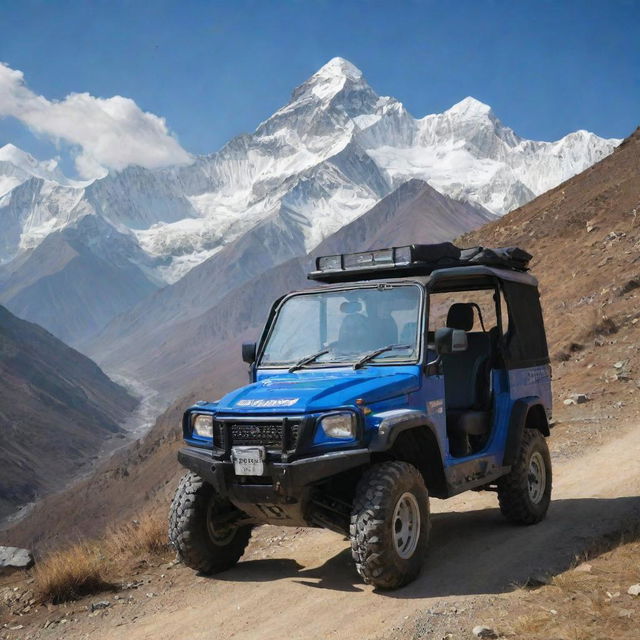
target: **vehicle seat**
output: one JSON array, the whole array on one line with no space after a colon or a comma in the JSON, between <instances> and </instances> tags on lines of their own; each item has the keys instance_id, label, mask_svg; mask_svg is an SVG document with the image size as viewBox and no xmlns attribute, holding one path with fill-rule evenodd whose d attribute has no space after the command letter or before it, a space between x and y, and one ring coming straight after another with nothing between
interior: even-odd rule
<instances>
[{"instance_id":1,"label":"vehicle seat","mask_svg":"<svg viewBox=\"0 0 640 640\"><path fill-rule=\"evenodd\" d=\"M473 304L457 303L450 307L447 318L447 327L467 331L468 347L466 351L442 356L445 381L445 388L447 412L447 429L453 455L463 456L469 453L468 436L483 436L488 434L490 426L490 415L491 391L490 381L491 363L491 338L488 332L471 332L474 322L474 308Z\"/></svg>"},{"instance_id":2,"label":"vehicle seat","mask_svg":"<svg viewBox=\"0 0 640 640\"><path fill-rule=\"evenodd\" d=\"M346 302L341 305L341 310L346 314L342 321L339 332L338 339L338 345L347 352L351 352L355 353L369 349L369 345L371 341L368 319L363 314L359 312L360 307L359 303Z\"/></svg>"}]
</instances>

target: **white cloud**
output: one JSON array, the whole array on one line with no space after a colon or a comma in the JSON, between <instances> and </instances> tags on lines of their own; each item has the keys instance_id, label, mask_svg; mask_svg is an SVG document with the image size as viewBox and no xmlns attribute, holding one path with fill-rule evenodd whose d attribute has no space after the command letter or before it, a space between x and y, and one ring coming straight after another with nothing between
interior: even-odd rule
<instances>
[{"instance_id":1,"label":"white cloud","mask_svg":"<svg viewBox=\"0 0 640 640\"><path fill-rule=\"evenodd\" d=\"M105 169L121 170L130 165L137 165L148 168L157 168L177 164L190 163L191 157L171 134L163 118L141 110L133 100L119 96L104 99L95 97L87 93L73 93L58 101L52 101L31 91L25 84L23 73L0 62L0 117L12 116L18 119L35 132L77 147L76 166L79 173L87 178L103 174Z\"/></svg>"}]
</instances>

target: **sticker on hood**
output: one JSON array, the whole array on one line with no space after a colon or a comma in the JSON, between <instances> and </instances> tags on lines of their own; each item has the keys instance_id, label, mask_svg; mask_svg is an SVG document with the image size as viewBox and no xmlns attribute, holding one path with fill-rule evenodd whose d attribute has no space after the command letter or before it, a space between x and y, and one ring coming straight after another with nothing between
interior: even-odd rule
<instances>
[{"instance_id":1,"label":"sticker on hood","mask_svg":"<svg viewBox=\"0 0 640 640\"><path fill-rule=\"evenodd\" d=\"M235 406L268 408L273 407L289 407L294 405L298 402L299 398L284 398L280 399L245 399L239 400Z\"/></svg>"}]
</instances>

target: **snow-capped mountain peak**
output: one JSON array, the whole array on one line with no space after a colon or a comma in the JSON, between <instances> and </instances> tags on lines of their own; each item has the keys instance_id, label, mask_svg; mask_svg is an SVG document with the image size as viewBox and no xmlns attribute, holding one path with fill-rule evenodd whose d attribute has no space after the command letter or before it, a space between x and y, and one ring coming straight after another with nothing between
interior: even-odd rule
<instances>
[{"instance_id":1,"label":"snow-capped mountain peak","mask_svg":"<svg viewBox=\"0 0 640 640\"><path fill-rule=\"evenodd\" d=\"M445 111L444 113L450 116L463 118L466 119L485 118L493 114L491 107L471 96L468 96Z\"/></svg>"},{"instance_id":2,"label":"snow-capped mountain peak","mask_svg":"<svg viewBox=\"0 0 640 640\"><path fill-rule=\"evenodd\" d=\"M20 149L13 144L9 143L0 148L0 162L9 162L20 168L29 169L35 168L40 164L34 157Z\"/></svg>"},{"instance_id":3,"label":"snow-capped mountain peak","mask_svg":"<svg viewBox=\"0 0 640 640\"><path fill-rule=\"evenodd\" d=\"M54 182L61 185L78 187L88 185L91 181L82 182L71 180L65 176L59 167L57 158L44 161L39 161L30 154L10 143L0 147L0 196L31 178L37 178Z\"/></svg>"},{"instance_id":4,"label":"snow-capped mountain peak","mask_svg":"<svg viewBox=\"0 0 640 640\"><path fill-rule=\"evenodd\" d=\"M255 226L269 220L285 228L298 252L309 251L327 236L364 213L383 197L408 180L422 179L440 192L501 215L574 175L610 153L619 141L603 139L586 132L577 132L555 142L525 141L500 122L489 106L469 96L443 112L415 119L396 98L378 96L359 69L343 58L335 57L294 90L290 101L257 127L256 132L233 139L217 153L199 158L191 165L158 170L129 167L88 184L68 181L53 164L40 163L9 144L0 150L0 205L0 215L6 223L0 231L0 263L32 248L52 232L76 223L85 215L98 215L122 234L131 236L153 260L159 277L171 283ZM19 186L31 178L38 178L29 188Z\"/></svg>"},{"instance_id":5,"label":"snow-capped mountain peak","mask_svg":"<svg viewBox=\"0 0 640 640\"><path fill-rule=\"evenodd\" d=\"M355 81L361 80L363 77L363 72L350 62L342 57L334 57L319 69L311 78L346 78Z\"/></svg>"},{"instance_id":6,"label":"snow-capped mountain peak","mask_svg":"<svg viewBox=\"0 0 640 640\"><path fill-rule=\"evenodd\" d=\"M322 67L302 84L293 91L290 105L305 98L313 97L322 101L329 101L342 91L347 90L367 90L373 94L373 91L364 78L363 73L355 66L343 58L337 57L331 60Z\"/></svg>"},{"instance_id":7,"label":"snow-capped mountain peak","mask_svg":"<svg viewBox=\"0 0 640 640\"><path fill-rule=\"evenodd\" d=\"M334 58L293 91L290 101L273 115L266 123L280 122L283 115L297 114L306 124L313 119L312 132L318 130L325 131L324 121L333 124L334 132L346 125L346 120L374 110L379 97L370 86L359 69L343 58Z\"/></svg>"}]
</instances>

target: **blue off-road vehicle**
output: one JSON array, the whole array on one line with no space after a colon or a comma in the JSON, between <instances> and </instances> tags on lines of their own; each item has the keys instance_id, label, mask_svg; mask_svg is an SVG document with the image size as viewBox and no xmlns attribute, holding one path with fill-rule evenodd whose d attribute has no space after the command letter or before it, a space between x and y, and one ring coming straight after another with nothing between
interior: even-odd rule
<instances>
[{"instance_id":1,"label":"blue off-road vehicle","mask_svg":"<svg viewBox=\"0 0 640 640\"><path fill-rule=\"evenodd\" d=\"M535 524L545 517L550 501L552 472L545 436L549 436L551 405L551 372L536 279L526 272L531 255L519 249L460 249L448 243L436 245L417 245L318 258L310 278L322 285L284 296L274 304L259 343L243 344L243 359L250 364L251 383L214 402L199 402L183 415L185 445L178 460L190 471L182 478L171 507L170 538L184 564L202 572L215 573L235 565L245 549L254 524L324 527L349 536L356 568L365 581L385 590L406 584L417 576L424 561L430 530L429 496L444 499L468 490L497 491L501 512L515 524Z\"/></svg>"}]
</instances>

